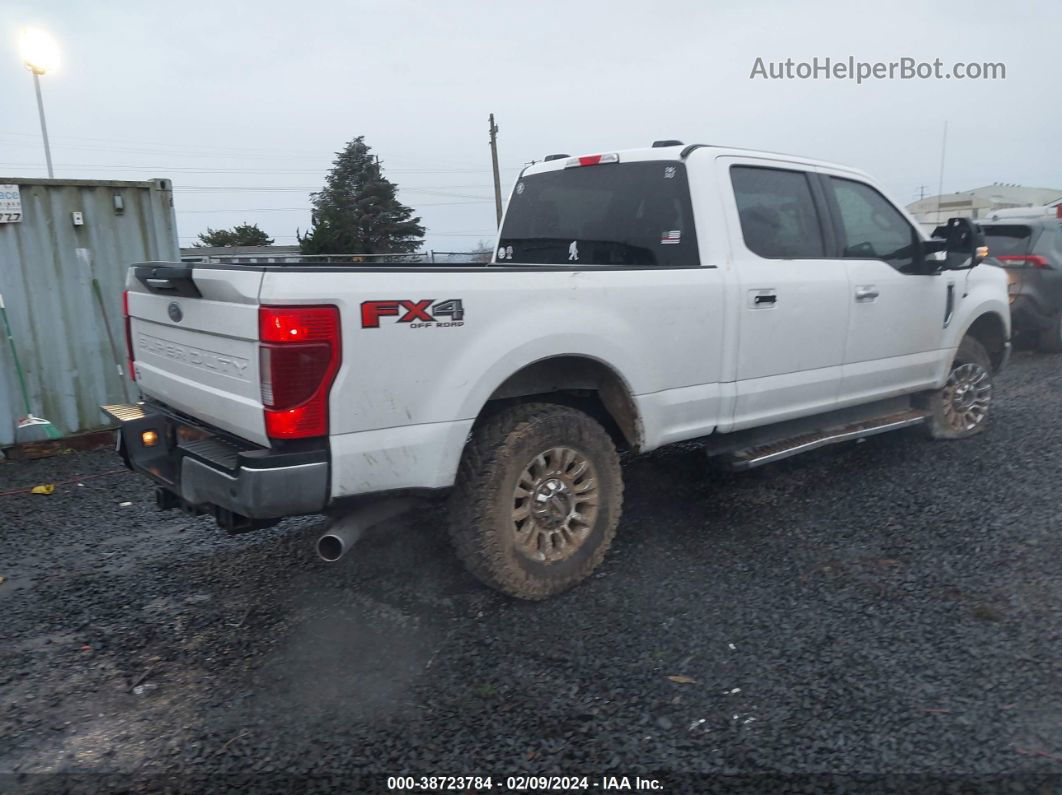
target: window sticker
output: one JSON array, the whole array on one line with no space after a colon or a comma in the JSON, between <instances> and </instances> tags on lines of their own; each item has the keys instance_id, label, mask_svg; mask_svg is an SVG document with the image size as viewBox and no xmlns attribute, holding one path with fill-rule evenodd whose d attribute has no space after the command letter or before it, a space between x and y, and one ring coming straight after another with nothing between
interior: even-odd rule
<instances>
[{"instance_id":1,"label":"window sticker","mask_svg":"<svg viewBox=\"0 0 1062 795\"><path fill-rule=\"evenodd\" d=\"M569 252L568 261L578 261L579 257L578 249L577 245L577 241L572 241L569 247Z\"/></svg>"},{"instance_id":2,"label":"window sticker","mask_svg":"<svg viewBox=\"0 0 1062 795\"><path fill-rule=\"evenodd\" d=\"M673 230L661 233L660 245L673 245L681 243L681 230Z\"/></svg>"},{"instance_id":3,"label":"window sticker","mask_svg":"<svg viewBox=\"0 0 1062 795\"><path fill-rule=\"evenodd\" d=\"M673 166L666 166L664 172L664 179L670 179L674 178L677 169Z\"/></svg>"}]
</instances>

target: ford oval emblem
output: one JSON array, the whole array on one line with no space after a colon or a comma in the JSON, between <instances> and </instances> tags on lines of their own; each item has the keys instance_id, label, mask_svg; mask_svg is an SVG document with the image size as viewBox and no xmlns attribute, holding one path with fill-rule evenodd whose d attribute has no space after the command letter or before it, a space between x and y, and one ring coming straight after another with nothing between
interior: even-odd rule
<instances>
[{"instance_id":1,"label":"ford oval emblem","mask_svg":"<svg viewBox=\"0 0 1062 795\"><path fill-rule=\"evenodd\" d=\"M183 313L178 303L174 302L171 302L168 307L168 314L170 319L174 322L180 322L183 318Z\"/></svg>"}]
</instances>

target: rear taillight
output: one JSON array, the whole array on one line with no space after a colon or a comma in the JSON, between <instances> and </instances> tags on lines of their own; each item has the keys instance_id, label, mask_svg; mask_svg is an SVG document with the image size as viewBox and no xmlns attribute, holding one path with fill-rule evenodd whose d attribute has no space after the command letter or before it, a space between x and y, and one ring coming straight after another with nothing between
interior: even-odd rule
<instances>
[{"instance_id":1,"label":"rear taillight","mask_svg":"<svg viewBox=\"0 0 1062 795\"><path fill-rule=\"evenodd\" d=\"M135 382L136 378L134 366L134 357L131 330L131 323L129 311L129 290L123 291L123 316L126 342L127 346L127 373L130 379Z\"/></svg>"},{"instance_id":2,"label":"rear taillight","mask_svg":"<svg viewBox=\"0 0 1062 795\"><path fill-rule=\"evenodd\" d=\"M1048 260L1044 257L1039 255L1003 255L995 258L1012 267L1025 267L1046 268L1050 267Z\"/></svg>"},{"instance_id":3,"label":"rear taillight","mask_svg":"<svg viewBox=\"0 0 1062 795\"><path fill-rule=\"evenodd\" d=\"M267 435L271 438L289 439L323 436L328 434L328 404L330 388L340 365L341 357L339 312L335 306L262 306L259 310L260 368L261 393Z\"/></svg>"}]
</instances>

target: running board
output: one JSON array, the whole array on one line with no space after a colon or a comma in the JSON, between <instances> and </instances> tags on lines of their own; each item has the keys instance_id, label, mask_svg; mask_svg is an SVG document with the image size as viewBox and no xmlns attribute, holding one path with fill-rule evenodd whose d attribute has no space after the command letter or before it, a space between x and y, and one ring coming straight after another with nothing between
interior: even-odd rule
<instances>
[{"instance_id":1,"label":"running board","mask_svg":"<svg viewBox=\"0 0 1062 795\"><path fill-rule=\"evenodd\" d=\"M773 443L736 451L730 461L730 468L740 471L750 469L829 445L866 437L885 432L921 424L926 420L928 412L912 410L866 420L848 425L800 435Z\"/></svg>"}]
</instances>

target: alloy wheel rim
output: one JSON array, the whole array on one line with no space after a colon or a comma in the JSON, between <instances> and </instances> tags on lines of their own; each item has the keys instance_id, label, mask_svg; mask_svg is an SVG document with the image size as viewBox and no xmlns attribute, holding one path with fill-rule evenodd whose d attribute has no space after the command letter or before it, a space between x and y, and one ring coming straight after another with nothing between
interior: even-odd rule
<instances>
[{"instance_id":1,"label":"alloy wheel rim","mask_svg":"<svg viewBox=\"0 0 1062 795\"><path fill-rule=\"evenodd\" d=\"M970 431L982 424L987 416L992 398L992 383L988 371L980 364L968 362L955 367L950 374L943 391L944 419L951 428L961 431Z\"/></svg>"},{"instance_id":2,"label":"alloy wheel rim","mask_svg":"<svg viewBox=\"0 0 1062 795\"><path fill-rule=\"evenodd\" d=\"M598 479L596 469L585 455L571 447L552 447L533 457L519 476L513 493L512 524L517 551L535 562L554 563L568 559L580 549L595 525L598 514Z\"/></svg>"}]
</instances>

